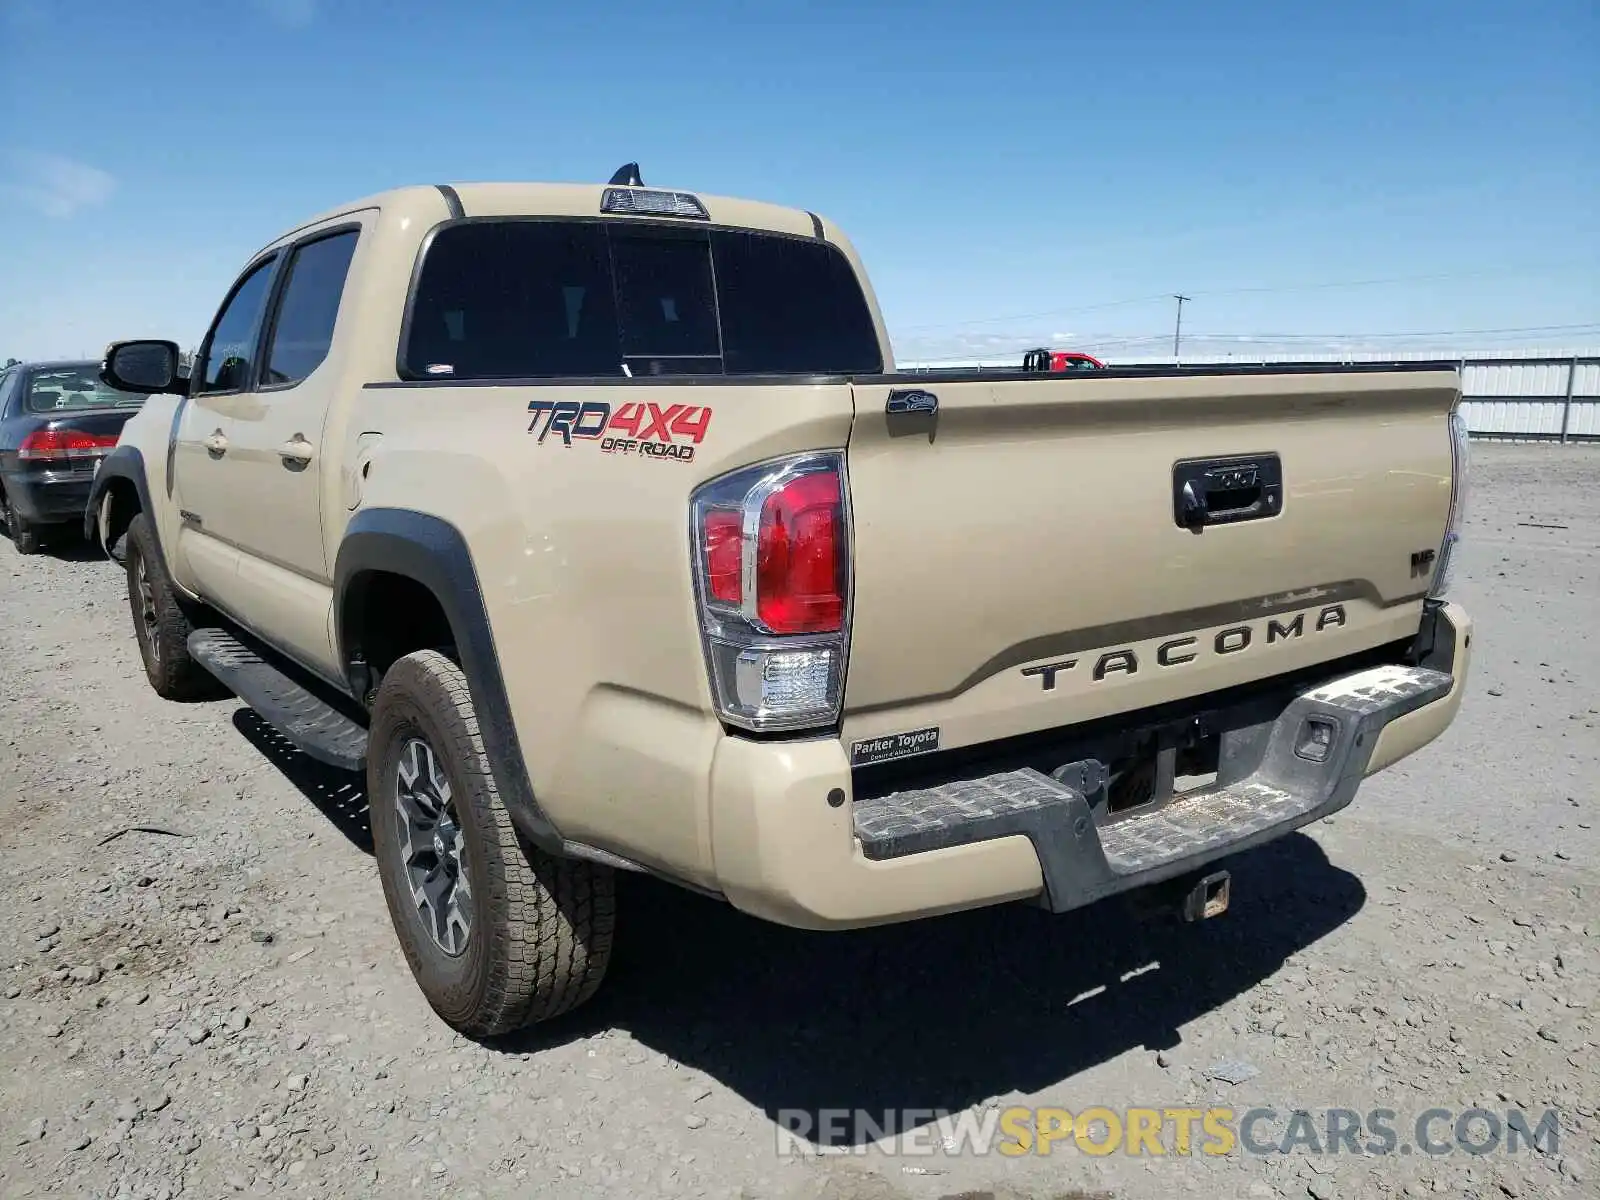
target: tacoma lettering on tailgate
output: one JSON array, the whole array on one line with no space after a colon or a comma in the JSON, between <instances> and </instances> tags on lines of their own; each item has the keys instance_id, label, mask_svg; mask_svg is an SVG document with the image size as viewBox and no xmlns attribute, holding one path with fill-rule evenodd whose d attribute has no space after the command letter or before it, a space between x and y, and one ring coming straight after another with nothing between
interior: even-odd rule
<instances>
[{"instance_id":1,"label":"tacoma lettering on tailgate","mask_svg":"<svg viewBox=\"0 0 1600 1200\"><path fill-rule=\"evenodd\" d=\"M1182 636L1165 641L1158 646L1154 655L1156 665L1163 668L1177 667L1194 661L1208 651L1217 655L1237 653L1256 643L1271 645L1347 624L1343 604L1323 607L1310 621L1308 612L1297 613L1291 621L1274 617L1261 622L1236 625L1220 631L1206 643L1196 636ZM1141 664L1135 647L1107 650L1096 657L1090 672L1092 680L1098 683L1113 675L1134 675L1140 670ZM1058 676L1077 667L1081 661L1076 657L1021 669L1023 677L1039 677L1043 691L1055 691Z\"/></svg>"}]
</instances>

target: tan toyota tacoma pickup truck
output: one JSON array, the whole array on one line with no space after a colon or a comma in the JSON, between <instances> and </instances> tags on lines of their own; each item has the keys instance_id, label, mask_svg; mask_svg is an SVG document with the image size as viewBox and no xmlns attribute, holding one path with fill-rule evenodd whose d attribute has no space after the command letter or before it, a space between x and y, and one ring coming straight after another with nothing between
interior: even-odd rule
<instances>
[{"instance_id":1,"label":"tan toyota tacoma pickup truck","mask_svg":"<svg viewBox=\"0 0 1600 1200\"><path fill-rule=\"evenodd\" d=\"M784 925L838 930L1020 900L1064 912L1134 888L1198 918L1227 905L1226 858L1347 806L1361 780L1435 738L1458 711L1472 636L1466 615L1446 598L1467 450L1448 364L1127 369L1056 375L899 375L859 258L839 228L810 212L642 186L628 169L607 184L408 187L349 204L289 231L253 256L226 295L186 374L173 341L115 342L101 366L108 385L151 396L99 470L85 522L126 568L134 631L151 685L174 700L232 691L311 757L365 774L379 874L405 955L428 1001L456 1029L486 1035L565 1012L595 992L613 945L615 871L645 870Z\"/></svg>"}]
</instances>

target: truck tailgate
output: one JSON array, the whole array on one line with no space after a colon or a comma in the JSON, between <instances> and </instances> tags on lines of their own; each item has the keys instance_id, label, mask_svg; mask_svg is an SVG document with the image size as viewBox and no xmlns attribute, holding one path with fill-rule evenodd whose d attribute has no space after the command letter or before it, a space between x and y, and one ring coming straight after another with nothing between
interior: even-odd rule
<instances>
[{"instance_id":1,"label":"truck tailgate","mask_svg":"<svg viewBox=\"0 0 1600 1200\"><path fill-rule=\"evenodd\" d=\"M1449 510L1452 466L1447 416L1459 393L1455 371L1432 367L982 381L908 377L857 385L848 466L854 540L854 592L843 735L851 744L920 732L922 749L973 744L1190 697L1326 662L1414 633ZM1212 513L1231 508L1260 515L1193 528L1180 524L1182 478L1192 478ZM936 396L937 412L885 412L891 394L917 389ZM1277 499L1251 489L1271 481L1275 461L1282 478ZM1175 482L1176 465L1197 464Z\"/></svg>"}]
</instances>

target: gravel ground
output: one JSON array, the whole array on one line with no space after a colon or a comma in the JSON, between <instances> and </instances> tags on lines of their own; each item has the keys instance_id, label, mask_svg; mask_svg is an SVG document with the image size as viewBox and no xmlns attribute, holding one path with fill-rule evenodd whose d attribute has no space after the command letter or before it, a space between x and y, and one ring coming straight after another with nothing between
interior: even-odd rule
<instances>
[{"instance_id":1,"label":"gravel ground","mask_svg":"<svg viewBox=\"0 0 1600 1200\"><path fill-rule=\"evenodd\" d=\"M360 785L289 750L236 702L166 705L147 689L138 665L119 570L72 549L25 560L0 543L1 908L13 915L0 930L0 1195L93 1197L346 1196L717 1196L766 1200L1242 1196L1593 1196L1600 1193L1596 993L1600 972L1600 735L1600 447L1476 447L1470 550L1460 594L1479 622L1474 675L1463 714L1442 740L1367 786L1344 815L1238 860L1230 914L1191 930L1134 923L1116 903L1059 918L1015 907L844 936L782 931L647 879L623 880L618 954L601 997L573 1017L489 1047L457 1037L432 1016L407 974L379 894ZM1561 1109L1559 1150L1515 1155L1090 1156L1063 1142L1050 1156L918 1156L905 1153L779 1154L774 1125L786 1108L943 1109L981 1114L1013 1105L1393 1108L1406 1120L1430 1108Z\"/></svg>"}]
</instances>

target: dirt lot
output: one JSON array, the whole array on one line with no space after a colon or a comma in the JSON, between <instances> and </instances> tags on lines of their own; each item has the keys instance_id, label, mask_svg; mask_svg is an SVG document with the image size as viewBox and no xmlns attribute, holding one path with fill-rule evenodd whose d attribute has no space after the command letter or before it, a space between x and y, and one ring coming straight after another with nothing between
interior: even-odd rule
<instances>
[{"instance_id":1,"label":"dirt lot","mask_svg":"<svg viewBox=\"0 0 1600 1200\"><path fill-rule=\"evenodd\" d=\"M1592 1196L1600 1194L1600 1063L1595 1015L1600 939L1600 448L1479 446L1475 457L1470 557L1459 593L1479 622L1474 675L1462 717L1440 742L1367 786L1346 814L1237 861L1231 913L1192 930L1134 924L1116 904L1061 918L1015 907L846 936L776 930L644 878L623 881L618 956L601 998L577 1015L503 1045L481 1046L453 1035L431 1015L407 974L380 898L360 785L286 750L239 704L165 705L147 689L138 665L119 569L70 550L25 560L0 543L0 781L0 1147L0 1196L693 1196L891 1200L1224 1196ZM864 1154L780 1154L775 1128L784 1110L918 1108L987 1115L1011 1105L1150 1106L1394 1109L1402 1140L1426 1109L1561 1110L1559 1147L1545 1154L1354 1154L1093 1156L1064 1141L1048 1157L887 1153L846 1132L835 1146Z\"/></svg>"}]
</instances>

